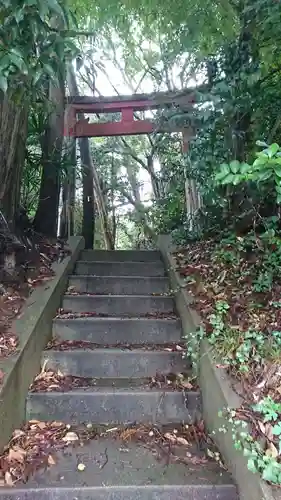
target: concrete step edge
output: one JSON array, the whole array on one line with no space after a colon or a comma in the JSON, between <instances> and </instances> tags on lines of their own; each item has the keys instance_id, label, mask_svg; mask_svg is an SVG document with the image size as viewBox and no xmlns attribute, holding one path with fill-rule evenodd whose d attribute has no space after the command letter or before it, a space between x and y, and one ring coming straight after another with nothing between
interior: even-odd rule
<instances>
[{"instance_id":1,"label":"concrete step edge","mask_svg":"<svg viewBox=\"0 0 281 500\"><path fill-rule=\"evenodd\" d=\"M136 276L138 275L130 276L123 275L117 276L111 275L105 276L107 275L94 275L96 276L85 274L77 274L75 275L73 274L69 276L69 279L75 279L75 280L79 279L84 278L88 280L94 280L99 279L106 280L110 279L111 280L133 280L131 281L140 280L146 281L151 280L158 280L161 282L169 282L168 278L164 276Z\"/></svg>"},{"instance_id":2,"label":"concrete step edge","mask_svg":"<svg viewBox=\"0 0 281 500\"><path fill-rule=\"evenodd\" d=\"M164 324L168 322L180 325L181 323L180 319L176 318L161 318L131 317L125 317L114 316L110 317L92 317L68 318L54 318L52 322L58 323L69 322L74 323L85 322L91 324L91 323L102 322L106 323L107 322L114 322L118 323L125 322L129 323L130 322L142 322L146 323L153 322L160 322Z\"/></svg>"},{"instance_id":3,"label":"concrete step edge","mask_svg":"<svg viewBox=\"0 0 281 500\"><path fill-rule=\"evenodd\" d=\"M118 298L126 299L130 298L131 299L146 299L148 298L152 300L164 300L168 299L170 300L174 300L174 297L171 295L163 295L165 296L159 295L151 295L147 294L143 295L136 295L126 294L120 295L105 294L93 295L89 294L89 295L81 293L81 294L77 293L77 294L70 295L72 294L65 294L64 297L81 298L90 297L94 299L92 300L99 300L102 298L110 298L110 299L114 298L120 299Z\"/></svg>"},{"instance_id":4,"label":"concrete step edge","mask_svg":"<svg viewBox=\"0 0 281 500\"><path fill-rule=\"evenodd\" d=\"M74 353L81 356L86 353L87 354L99 355L104 354L110 354L115 355L116 353L121 354L127 355L129 354L134 355L134 354L138 355L145 354L145 356L155 356L161 354L167 357L171 355L175 356L182 357L182 351L167 351L163 349L153 349L155 350L147 349L122 349L122 347L110 347L108 348L98 347L94 349L87 349L82 346L74 349L64 350L53 348L48 350L44 350L42 354L44 358L48 355L52 355L52 353L65 355L68 356L72 355Z\"/></svg>"},{"instance_id":5,"label":"concrete step edge","mask_svg":"<svg viewBox=\"0 0 281 500\"><path fill-rule=\"evenodd\" d=\"M106 349L98 348L93 350L89 349L78 349L70 350L52 350L44 351L42 355L42 364L47 363L46 368L52 370L59 370L66 375L71 375L77 377L88 377L101 381L97 385L120 387L122 381L122 387L132 387L132 383L137 387L141 387L153 377L164 375L184 373L191 375L191 365L182 359L182 353L177 351L172 352L160 350L151 351L145 349L123 350L119 348L110 348Z\"/></svg>"},{"instance_id":6,"label":"concrete step edge","mask_svg":"<svg viewBox=\"0 0 281 500\"><path fill-rule=\"evenodd\" d=\"M26 420L36 419L45 421L54 420L72 424L89 422L103 424L126 425L130 423L153 423L162 424L184 422L189 425L202 418L201 394L197 392L167 391L151 389L147 390L130 388L115 389L107 387L98 388L94 387L89 390L73 390L66 392L30 392L26 400Z\"/></svg>"},{"instance_id":7,"label":"concrete step edge","mask_svg":"<svg viewBox=\"0 0 281 500\"><path fill-rule=\"evenodd\" d=\"M235 484L231 484L219 485L221 484L207 485L198 484L196 485L144 485L140 486L130 485L125 486L71 487L62 487L14 488L1 488L0 496L1 500L10 500L15 498L17 500L54 500L88 500L92 499L99 500L112 500L116 499L123 500L150 500L154 498L158 500L182 500L186 499L199 500L238 500Z\"/></svg>"},{"instance_id":8,"label":"concrete step edge","mask_svg":"<svg viewBox=\"0 0 281 500\"><path fill-rule=\"evenodd\" d=\"M163 388L151 388L153 389L147 388L135 389L129 388L125 389L125 388L119 389L121 388L103 387L94 386L89 388L82 389L78 388L63 392L55 391L28 392L28 397L35 395L40 397L44 397L49 396L53 398L58 398L61 396L76 396L74 397L85 395L94 397L98 395L110 396L118 394L119 395L125 395L128 397L145 396L153 394L166 395L173 394L177 394L183 397L183 391L188 398L188 395L198 399L201 395L200 391L192 391L188 390L184 391L180 390L166 390Z\"/></svg>"},{"instance_id":9,"label":"concrete step edge","mask_svg":"<svg viewBox=\"0 0 281 500\"><path fill-rule=\"evenodd\" d=\"M76 264L94 264L103 265L103 264L108 266L108 264L113 265L111 264L117 265L119 264L140 265L143 267L148 265L158 264L156 265L162 264L160 265L164 267L162 260L149 260L148 262L144 261L126 260L109 260L111 261L105 260L82 260L80 259L76 261Z\"/></svg>"}]
</instances>

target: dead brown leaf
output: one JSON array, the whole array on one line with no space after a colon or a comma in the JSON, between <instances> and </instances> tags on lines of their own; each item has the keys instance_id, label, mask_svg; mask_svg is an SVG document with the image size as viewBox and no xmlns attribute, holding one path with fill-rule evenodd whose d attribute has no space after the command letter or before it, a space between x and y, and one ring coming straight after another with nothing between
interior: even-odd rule
<instances>
[{"instance_id":1,"label":"dead brown leaf","mask_svg":"<svg viewBox=\"0 0 281 500\"><path fill-rule=\"evenodd\" d=\"M9 471L6 471L5 476L5 485L10 486L14 486L14 482L11 474Z\"/></svg>"},{"instance_id":2,"label":"dead brown leaf","mask_svg":"<svg viewBox=\"0 0 281 500\"><path fill-rule=\"evenodd\" d=\"M56 462L52 455L49 455L48 458L48 465L51 466L55 465L56 463Z\"/></svg>"},{"instance_id":3,"label":"dead brown leaf","mask_svg":"<svg viewBox=\"0 0 281 500\"><path fill-rule=\"evenodd\" d=\"M279 454L277 449L273 443L269 443L268 447L266 451L266 455L271 457L273 458L277 458Z\"/></svg>"},{"instance_id":4,"label":"dead brown leaf","mask_svg":"<svg viewBox=\"0 0 281 500\"><path fill-rule=\"evenodd\" d=\"M26 451L20 448L14 449L16 448L11 448L9 451L7 459L9 460L7 461L15 461L23 463L26 455Z\"/></svg>"}]
</instances>

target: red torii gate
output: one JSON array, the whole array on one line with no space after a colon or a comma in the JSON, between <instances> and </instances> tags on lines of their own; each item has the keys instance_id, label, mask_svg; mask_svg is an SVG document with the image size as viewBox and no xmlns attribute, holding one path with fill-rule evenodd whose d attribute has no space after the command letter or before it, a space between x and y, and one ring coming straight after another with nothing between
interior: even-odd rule
<instances>
[{"instance_id":1,"label":"red torii gate","mask_svg":"<svg viewBox=\"0 0 281 500\"><path fill-rule=\"evenodd\" d=\"M163 92L148 94L135 94L128 96L98 97L76 96L67 98L65 113L65 117L64 136L78 138L85 137L119 136L145 134L177 131L182 132L183 138L183 151L187 151L189 138L191 134L191 127L180 128L182 129L168 126L160 127L152 121L147 119L141 120L134 120L134 112L139 111L157 109L161 108L178 107L182 110L191 110L193 105L196 101L195 91L191 89L176 93L174 92ZM117 122L93 123L89 123L87 119L76 116L80 114L102 114L115 113L117 112L121 113L121 121Z\"/></svg>"}]
</instances>

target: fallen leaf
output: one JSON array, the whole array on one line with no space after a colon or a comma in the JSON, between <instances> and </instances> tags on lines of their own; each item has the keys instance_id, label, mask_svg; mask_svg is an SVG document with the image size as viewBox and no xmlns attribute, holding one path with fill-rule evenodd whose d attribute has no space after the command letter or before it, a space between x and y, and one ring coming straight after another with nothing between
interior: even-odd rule
<instances>
[{"instance_id":1,"label":"fallen leaf","mask_svg":"<svg viewBox=\"0 0 281 500\"><path fill-rule=\"evenodd\" d=\"M8 471L6 471L5 476L5 481L6 485L11 486L15 485L14 484L14 483L11 473Z\"/></svg>"},{"instance_id":2,"label":"fallen leaf","mask_svg":"<svg viewBox=\"0 0 281 500\"><path fill-rule=\"evenodd\" d=\"M51 466L55 465L56 463L53 457L51 456L53 455L49 455L48 458L48 465Z\"/></svg>"},{"instance_id":3,"label":"fallen leaf","mask_svg":"<svg viewBox=\"0 0 281 500\"><path fill-rule=\"evenodd\" d=\"M171 442L174 443L176 443L176 439L175 435L169 433L165 433L164 436L167 439Z\"/></svg>"},{"instance_id":4,"label":"fallen leaf","mask_svg":"<svg viewBox=\"0 0 281 500\"><path fill-rule=\"evenodd\" d=\"M272 457L272 458L276 458L278 455L278 451L274 444L273 443L269 443L269 445L266 451L266 455Z\"/></svg>"},{"instance_id":5,"label":"fallen leaf","mask_svg":"<svg viewBox=\"0 0 281 500\"><path fill-rule=\"evenodd\" d=\"M13 439L19 439L17 438L21 437L25 435L25 432L19 429L15 429L12 436Z\"/></svg>"},{"instance_id":6,"label":"fallen leaf","mask_svg":"<svg viewBox=\"0 0 281 500\"><path fill-rule=\"evenodd\" d=\"M82 472L82 470L83 472L86 468L85 464L81 463L79 465L78 463L77 469Z\"/></svg>"},{"instance_id":7,"label":"fallen leaf","mask_svg":"<svg viewBox=\"0 0 281 500\"><path fill-rule=\"evenodd\" d=\"M36 425L42 430L46 428L46 423L44 422L40 422Z\"/></svg>"},{"instance_id":8,"label":"fallen leaf","mask_svg":"<svg viewBox=\"0 0 281 500\"><path fill-rule=\"evenodd\" d=\"M71 442L79 440L79 438L77 434L73 432L67 432L67 433L62 439L62 441L67 442Z\"/></svg>"},{"instance_id":9,"label":"fallen leaf","mask_svg":"<svg viewBox=\"0 0 281 500\"><path fill-rule=\"evenodd\" d=\"M207 448L206 453L210 458L214 459L215 457L215 453L209 449L208 450Z\"/></svg>"},{"instance_id":10,"label":"fallen leaf","mask_svg":"<svg viewBox=\"0 0 281 500\"><path fill-rule=\"evenodd\" d=\"M188 381L183 381L182 383L181 381L181 386L185 389L192 389L193 387L193 385Z\"/></svg>"},{"instance_id":11,"label":"fallen leaf","mask_svg":"<svg viewBox=\"0 0 281 500\"><path fill-rule=\"evenodd\" d=\"M51 423L51 427L57 428L62 427L63 427L66 425L62 422L54 421ZM67 426L67 428L71 428L69 427Z\"/></svg>"},{"instance_id":12,"label":"fallen leaf","mask_svg":"<svg viewBox=\"0 0 281 500\"><path fill-rule=\"evenodd\" d=\"M264 422L258 421L258 424L260 429L263 434L265 434L266 431L265 426L263 423Z\"/></svg>"},{"instance_id":13,"label":"fallen leaf","mask_svg":"<svg viewBox=\"0 0 281 500\"><path fill-rule=\"evenodd\" d=\"M189 445L189 443L185 438L181 437L177 437L176 440L177 444L185 445L185 446Z\"/></svg>"},{"instance_id":14,"label":"fallen leaf","mask_svg":"<svg viewBox=\"0 0 281 500\"><path fill-rule=\"evenodd\" d=\"M183 349L180 345L176 345L176 350L179 351L183 351Z\"/></svg>"},{"instance_id":15,"label":"fallen leaf","mask_svg":"<svg viewBox=\"0 0 281 500\"><path fill-rule=\"evenodd\" d=\"M9 451L7 459L9 460L7 461L15 461L23 463L26 454L25 450L21 449L17 449L11 448Z\"/></svg>"}]
</instances>

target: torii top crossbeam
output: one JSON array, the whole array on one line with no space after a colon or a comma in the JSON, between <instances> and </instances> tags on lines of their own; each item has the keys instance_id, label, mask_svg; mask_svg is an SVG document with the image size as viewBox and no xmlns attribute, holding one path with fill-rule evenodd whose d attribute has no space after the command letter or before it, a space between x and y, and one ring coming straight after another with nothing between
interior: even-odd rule
<instances>
[{"instance_id":1,"label":"torii top crossbeam","mask_svg":"<svg viewBox=\"0 0 281 500\"><path fill-rule=\"evenodd\" d=\"M148 134L154 132L162 132L165 130L156 129L156 124L149 120L135 120L134 116L134 112L175 106L185 110L190 109L196 101L196 90L192 89L188 89L181 92L163 92L147 94L135 94L127 96L96 97L80 96L68 97L66 100L65 127L64 136L82 137L120 136L127 135ZM121 121L117 122L94 123L90 123L82 116L77 118L77 114L101 114L116 113L121 112Z\"/></svg>"}]
</instances>

